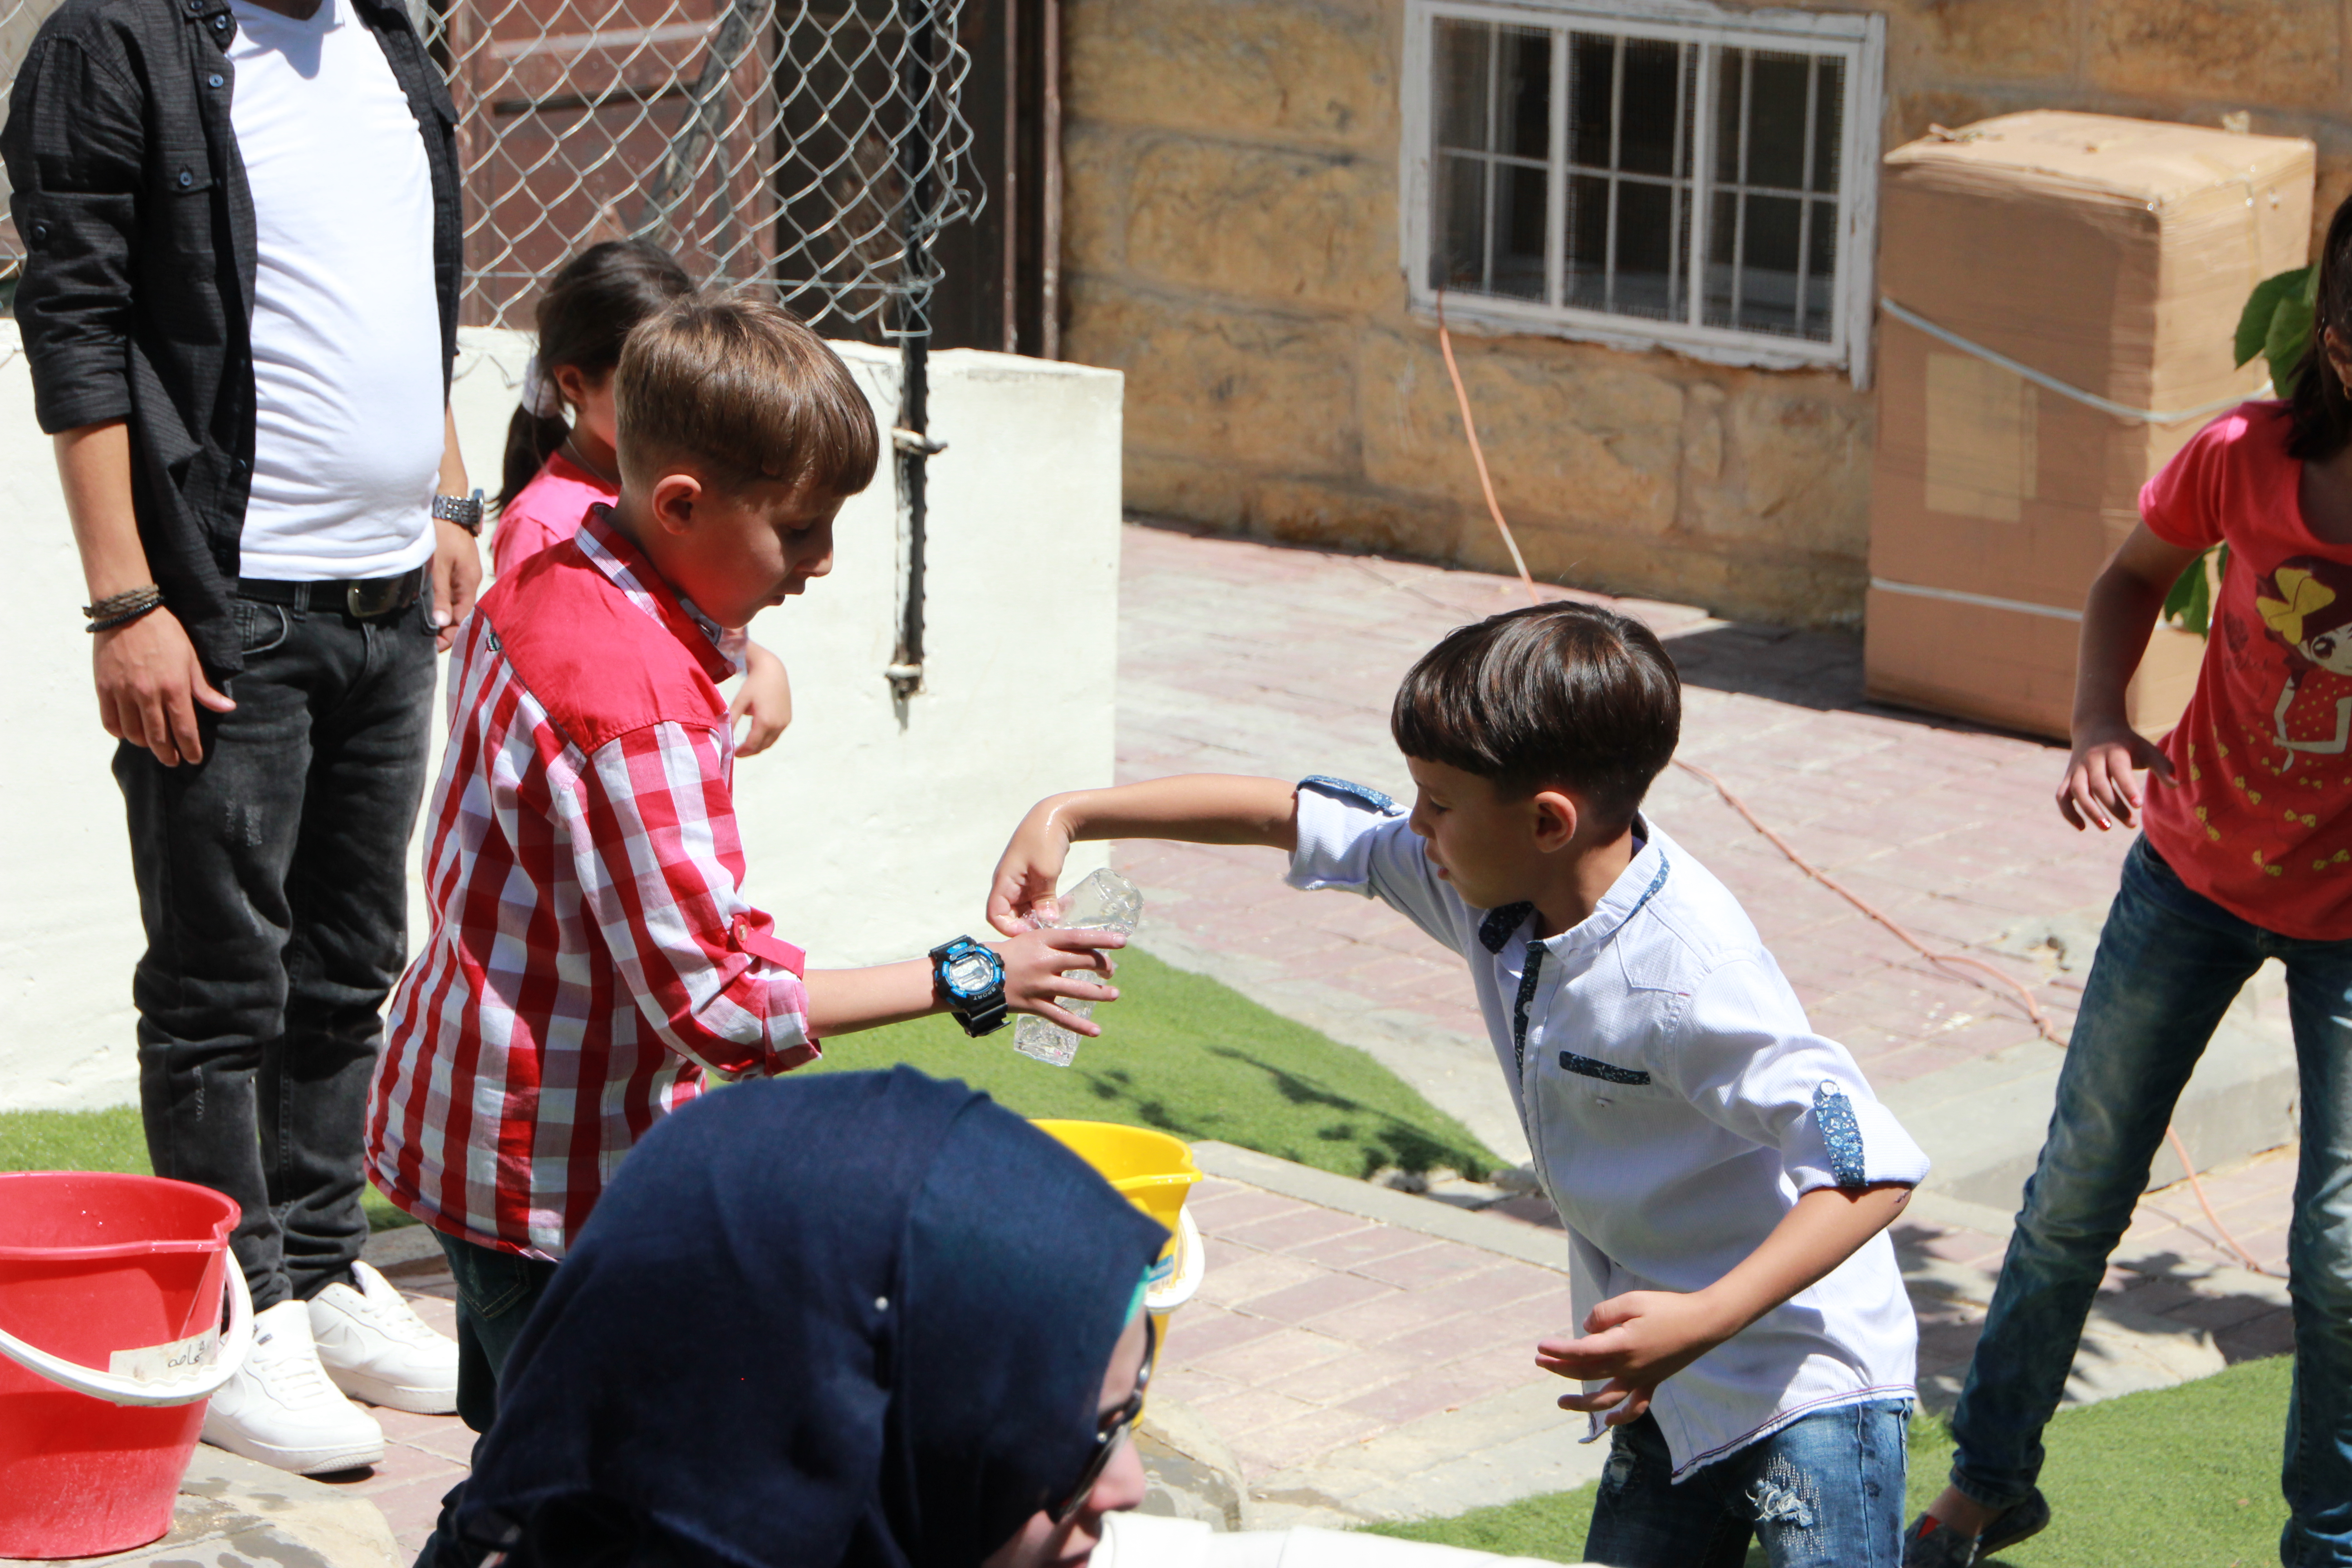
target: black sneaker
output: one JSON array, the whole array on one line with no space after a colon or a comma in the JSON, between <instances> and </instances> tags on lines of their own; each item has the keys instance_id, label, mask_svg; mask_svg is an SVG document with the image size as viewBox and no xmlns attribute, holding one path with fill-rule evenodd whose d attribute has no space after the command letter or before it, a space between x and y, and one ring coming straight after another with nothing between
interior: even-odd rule
<instances>
[{"instance_id":1,"label":"black sneaker","mask_svg":"<svg viewBox=\"0 0 2352 1568\"><path fill-rule=\"evenodd\" d=\"M1904 1534L1903 1568L1971 1568L1994 1553L2039 1533L2051 1522L2051 1510L2037 1488L2018 1502L1996 1514L1978 1538L1966 1538L1923 1513Z\"/></svg>"},{"instance_id":2,"label":"black sneaker","mask_svg":"<svg viewBox=\"0 0 2352 1568\"><path fill-rule=\"evenodd\" d=\"M1978 1542L1979 1561L2041 1532L2051 1521L2051 1510L2046 1500L2037 1488L2030 1491L2026 1497L1997 1515L1986 1527Z\"/></svg>"},{"instance_id":3,"label":"black sneaker","mask_svg":"<svg viewBox=\"0 0 2352 1568\"><path fill-rule=\"evenodd\" d=\"M1973 1568L1979 1542L1945 1526L1932 1516L1923 1512L1903 1536L1903 1568Z\"/></svg>"}]
</instances>

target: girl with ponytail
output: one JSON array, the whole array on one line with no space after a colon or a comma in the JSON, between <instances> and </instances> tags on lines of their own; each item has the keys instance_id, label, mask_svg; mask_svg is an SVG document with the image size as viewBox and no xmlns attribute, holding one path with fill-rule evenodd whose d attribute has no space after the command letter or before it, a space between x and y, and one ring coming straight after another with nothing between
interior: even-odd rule
<instances>
[{"instance_id":1,"label":"girl with ponytail","mask_svg":"<svg viewBox=\"0 0 2352 1568\"><path fill-rule=\"evenodd\" d=\"M612 382L625 340L638 323L675 300L693 295L697 286L669 253L646 239L602 242L575 256L553 277L536 308L537 350L525 369L520 405L509 423L492 549L494 573L503 579L532 555L573 535L591 505L613 504L619 492ZM791 694L785 668L772 652L748 641L744 644L745 676L729 708L730 722L750 719L737 754L750 756L771 746L791 721Z\"/></svg>"}]
</instances>

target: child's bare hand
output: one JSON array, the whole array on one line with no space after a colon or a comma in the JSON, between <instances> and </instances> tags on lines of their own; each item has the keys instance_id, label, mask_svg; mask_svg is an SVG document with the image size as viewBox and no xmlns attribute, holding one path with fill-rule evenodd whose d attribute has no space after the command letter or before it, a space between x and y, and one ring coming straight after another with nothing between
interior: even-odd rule
<instances>
[{"instance_id":1,"label":"child's bare hand","mask_svg":"<svg viewBox=\"0 0 2352 1568\"><path fill-rule=\"evenodd\" d=\"M1057 1004L1064 998L1101 1002L1117 1001L1118 991L1087 976L1098 975L1107 981L1116 971L1109 951L1125 945L1126 936L1112 930L1080 928L1032 931L992 946L1003 967L1006 1002L1013 1011L1033 1014L1089 1038L1099 1034L1101 1026L1073 1014Z\"/></svg>"},{"instance_id":2,"label":"child's bare hand","mask_svg":"<svg viewBox=\"0 0 2352 1568\"><path fill-rule=\"evenodd\" d=\"M1070 844L1069 831L1056 817L1050 800L1034 807L1012 837L992 879L986 910L991 926L1005 935L1016 937L1030 929L1029 918L1033 913L1048 920L1059 917L1056 891Z\"/></svg>"},{"instance_id":3,"label":"child's bare hand","mask_svg":"<svg viewBox=\"0 0 2352 1568\"><path fill-rule=\"evenodd\" d=\"M1579 1380L1609 1379L1601 1391L1560 1396L1560 1408L1583 1412L1608 1411L1604 1425L1616 1427L1634 1421L1648 1410L1656 1387L1727 1338L1734 1330L1702 1295L1663 1291L1633 1291L1602 1301L1588 1316L1583 1338L1539 1342L1537 1364L1562 1377Z\"/></svg>"},{"instance_id":4,"label":"child's bare hand","mask_svg":"<svg viewBox=\"0 0 2352 1568\"><path fill-rule=\"evenodd\" d=\"M751 721L749 730L736 748L737 756L753 756L769 748L791 723L793 715L792 697L786 668L776 655L753 642L747 647L745 673L740 687L730 703L728 718L731 728L748 715Z\"/></svg>"},{"instance_id":5,"label":"child's bare hand","mask_svg":"<svg viewBox=\"0 0 2352 1568\"><path fill-rule=\"evenodd\" d=\"M2147 768L2167 781L2174 776L2173 765L2161 751L2119 719L2077 729L2066 773L2055 798L2063 816L2079 830L2094 826L2105 832L2115 822L2131 827L2142 797L2132 773Z\"/></svg>"}]
</instances>

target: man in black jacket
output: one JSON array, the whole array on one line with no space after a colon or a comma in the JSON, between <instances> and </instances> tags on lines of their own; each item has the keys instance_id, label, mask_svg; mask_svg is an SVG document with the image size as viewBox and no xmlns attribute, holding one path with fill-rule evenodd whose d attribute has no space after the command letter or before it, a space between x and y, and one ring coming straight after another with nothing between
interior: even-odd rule
<instances>
[{"instance_id":1,"label":"man in black jacket","mask_svg":"<svg viewBox=\"0 0 2352 1568\"><path fill-rule=\"evenodd\" d=\"M388 0L68 0L42 27L18 76L1 142L27 258L14 305L85 570L100 722L115 737L147 946L134 974L142 1111L154 1171L226 1192L244 1208L233 1245L254 1297L258 1334L246 1371L209 1405L205 1438L283 1468L316 1473L381 1458L382 1429L344 1394L416 1411L454 1409L457 1352L362 1261L362 1121L385 996L405 957L405 848L423 789L436 646L468 611L479 578L478 526L446 408L461 266L462 219L451 100L403 9Z\"/></svg>"}]
</instances>

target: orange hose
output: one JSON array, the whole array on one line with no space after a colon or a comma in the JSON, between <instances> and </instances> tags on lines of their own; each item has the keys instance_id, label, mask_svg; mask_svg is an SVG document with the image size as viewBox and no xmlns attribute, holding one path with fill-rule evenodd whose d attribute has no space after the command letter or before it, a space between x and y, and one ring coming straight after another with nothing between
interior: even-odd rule
<instances>
[{"instance_id":1,"label":"orange hose","mask_svg":"<svg viewBox=\"0 0 2352 1568\"><path fill-rule=\"evenodd\" d=\"M1486 503L1533 605L1541 602L1516 539L1500 509L1475 425L1471 407L1444 321L1444 292L1442 287L1435 295L1438 334L1442 353L1452 384Z\"/></svg>"}]
</instances>

